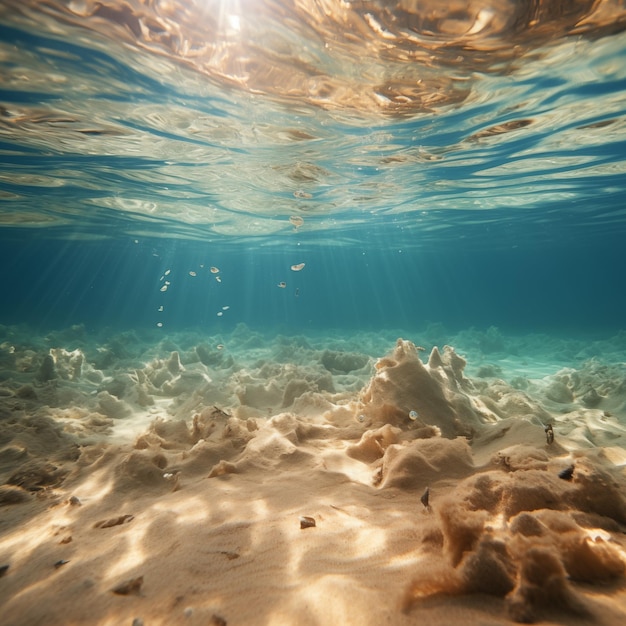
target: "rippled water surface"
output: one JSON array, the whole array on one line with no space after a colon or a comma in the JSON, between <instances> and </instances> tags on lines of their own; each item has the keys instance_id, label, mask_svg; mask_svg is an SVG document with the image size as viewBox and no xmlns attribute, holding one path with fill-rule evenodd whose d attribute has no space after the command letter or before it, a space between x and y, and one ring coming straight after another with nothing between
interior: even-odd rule
<instances>
[{"instance_id":1,"label":"rippled water surface","mask_svg":"<svg viewBox=\"0 0 626 626\"><path fill-rule=\"evenodd\" d=\"M614 323L618 315L622 237L626 234L626 11L621 2L344 2L339 0L0 1L0 236L7 279L21 301L20 289L43 280L43 287L57 293L80 282L67 279L59 287L57 271L44 280L36 268L53 258L91 270L116 250L118 272L127 282L138 273L132 245L142 247L140 271L151 289L159 288L159 275L186 251L194 262L180 262L186 273L228 257L243 268L261 272L272 289L294 275L289 266L307 260L306 273L324 267L321 284L336 284L332 293L346 298L346 282L353 284L352 303L366 290L370 300L352 306L361 311L371 302L371 292L379 306L416 289L415 299L438 288L441 312L453 306L445 293L471 288L477 319L490 323L488 308L495 291L504 295L508 308L535 288L534 300L548 300L549 317L559 316L558 305L586 292L585 310L602 297ZM102 241L84 253L54 247L54 241ZM417 250L446 253L446 263L411 256ZM401 321L409 319L416 302L403 302ZM246 283L250 295L264 280L250 279ZM469 262L460 249L482 256Z\"/></svg>"},{"instance_id":2,"label":"rippled water surface","mask_svg":"<svg viewBox=\"0 0 626 626\"><path fill-rule=\"evenodd\" d=\"M283 237L292 229L290 215L303 217L302 238L321 237L337 242L360 239L359 229L395 226L417 240L442 237L444 232L466 224L468 235L511 220L543 229L569 222L600 231L622 223L626 168L625 111L626 40L616 19L583 28L584 7L534 26L502 25L523 3L438 3L440 19L420 13L409 3L334 3L206 2L2 3L2 223L58 227L97 236L103 227L121 229L131 235L177 233L187 237ZM400 31L394 34L383 25L384 17Z\"/></svg>"}]
</instances>

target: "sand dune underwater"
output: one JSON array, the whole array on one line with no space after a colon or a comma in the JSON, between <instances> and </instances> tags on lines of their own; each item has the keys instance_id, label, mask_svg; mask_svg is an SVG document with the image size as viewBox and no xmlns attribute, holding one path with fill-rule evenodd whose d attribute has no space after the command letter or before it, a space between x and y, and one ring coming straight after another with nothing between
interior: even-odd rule
<instances>
[{"instance_id":1,"label":"sand dune underwater","mask_svg":"<svg viewBox=\"0 0 626 626\"><path fill-rule=\"evenodd\" d=\"M626 498L626 367L619 359L626 345L626 334L593 343L530 337L508 338L494 330L460 332L453 341L463 349L433 344L427 332L396 340L370 333L317 337L264 335L241 325L227 335L127 333L92 336L81 326L39 335L21 327L0 327L0 601L3 625L113 624L439 624L464 623L623 624L626 617Z\"/></svg>"}]
</instances>

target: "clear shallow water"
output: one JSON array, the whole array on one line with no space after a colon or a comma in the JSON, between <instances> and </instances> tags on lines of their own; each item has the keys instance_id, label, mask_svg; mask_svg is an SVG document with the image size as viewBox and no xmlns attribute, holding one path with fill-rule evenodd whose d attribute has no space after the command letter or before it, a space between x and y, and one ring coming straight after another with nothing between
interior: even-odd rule
<instances>
[{"instance_id":1,"label":"clear shallow water","mask_svg":"<svg viewBox=\"0 0 626 626\"><path fill-rule=\"evenodd\" d=\"M582 607L594 622L623 624L623 594L605 581L622 573L626 418L625 161L626 12L620 0L449 0L173 0L0 0L0 507L0 599L4 624L131 623L400 623L419 618L418 597L428 598L429 619L447 624L463 606L476 623L509 623L538 597L524 572L545 567L561 609ZM487 606L481 598L446 599L446 592L507 591ZM523 535L534 524L542 534L530 558ZM558 619L551 594L536 616ZM315 516L319 529L298 529L299 515ZM421 515L420 495L432 504L434 515ZM123 588L140 591L140 597L113 598ZM546 441L546 424L554 425L555 446ZM476 550L465 550L463 536L475 537Z\"/></svg>"},{"instance_id":2,"label":"clear shallow water","mask_svg":"<svg viewBox=\"0 0 626 626\"><path fill-rule=\"evenodd\" d=\"M585 14L584 2L562 15L550 3L538 3L526 25L507 3L461 3L433 23L414 10L377 4L368 12L356 5L325 3L235 3L123 4L2 2L1 6L0 235L4 286L0 322L62 325L74 323L120 326L230 328L238 322L293 331L320 328L418 327L437 321L454 328L499 326L514 331L539 330L600 333L622 327L626 172L626 37L621 31L625 16L610 1ZM170 286L162 293L167 269L171 270ZM290 265L305 262L302 272L292 272ZM219 267L220 284L208 268Z\"/></svg>"}]
</instances>

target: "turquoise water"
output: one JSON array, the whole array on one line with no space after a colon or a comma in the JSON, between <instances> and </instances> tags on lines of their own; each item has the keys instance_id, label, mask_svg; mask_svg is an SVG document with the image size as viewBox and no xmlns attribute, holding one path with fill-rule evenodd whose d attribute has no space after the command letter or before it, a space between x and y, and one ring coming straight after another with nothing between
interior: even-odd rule
<instances>
[{"instance_id":1,"label":"turquoise water","mask_svg":"<svg viewBox=\"0 0 626 626\"><path fill-rule=\"evenodd\" d=\"M626 423L626 2L612 0L0 0L0 608L2 625L117 624L451 624L461 613L469 624L551 623L626 624L624 594Z\"/></svg>"},{"instance_id":2,"label":"turquoise water","mask_svg":"<svg viewBox=\"0 0 626 626\"><path fill-rule=\"evenodd\" d=\"M115 3L2 3L0 36L0 260L3 278L0 323L59 327L83 323L93 327L227 330L239 323L294 332L321 329L421 328L435 322L452 329L498 327L511 331L601 335L623 328L626 165L626 35L621 32L624 17L612 3L600 3L606 14L549 16L539 29L467 2L466 27L457 13L432 24L379 2L369 13L355 3L230 3L146 4L125 12ZM324 21L319 12L328 7L336 13Z\"/></svg>"}]
</instances>

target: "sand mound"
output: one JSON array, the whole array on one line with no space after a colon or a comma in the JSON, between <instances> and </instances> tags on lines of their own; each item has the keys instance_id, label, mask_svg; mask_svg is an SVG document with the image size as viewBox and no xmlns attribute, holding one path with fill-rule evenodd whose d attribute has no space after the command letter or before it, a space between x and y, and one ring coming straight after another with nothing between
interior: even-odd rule
<instances>
[{"instance_id":1,"label":"sand mound","mask_svg":"<svg viewBox=\"0 0 626 626\"><path fill-rule=\"evenodd\" d=\"M374 423L381 422L396 424L406 424L409 419L424 425L438 426L444 436L450 437L458 435L471 436L476 428L482 423L481 417L468 400L466 392L471 385L462 375L466 362L447 345L441 355L437 348L433 349L425 366L419 358L419 349L409 341L399 340L391 356L377 360L375 374L360 396L360 413Z\"/></svg>"},{"instance_id":2,"label":"sand mound","mask_svg":"<svg viewBox=\"0 0 626 626\"><path fill-rule=\"evenodd\" d=\"M581 457L571 479L565 480L549 467L542 470L519 467L515 470L483 471L460 482L451 493L432 506L438 517L437 529L441 536L440 546L433 559L433 574L427 566L409 587L405 605L408 610L423 598L436 594L459 594L479 592L505 597L510 617L516 621L529 622L563 611L586 617L590 611L569 581L592 583L605 582L623 575L626 567L623 549L612 535L626 523L623 476L619 473L614 477L594 465L593 460ZM432 552L432 528L423 540Z\"/></svg>"}]
</instances>

